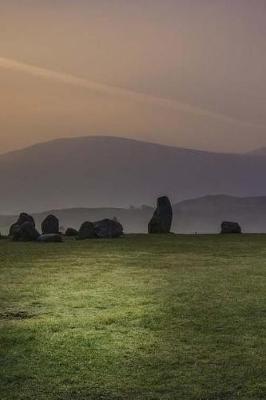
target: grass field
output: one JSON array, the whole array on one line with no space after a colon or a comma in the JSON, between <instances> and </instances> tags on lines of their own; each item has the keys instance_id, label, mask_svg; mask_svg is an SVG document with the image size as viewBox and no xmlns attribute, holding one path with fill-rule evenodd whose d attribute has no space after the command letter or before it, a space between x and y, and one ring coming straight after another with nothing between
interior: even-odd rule
<instances>
[{"instance_id":1,"label":"grass field","mask_svg":"<svg viewBox=\"0 0 266 400\"><path fill-rule=\"evenodd\" d=\"M266 399L266 235L221 236L166 236L130 235L118 240L69 241L62 244L42 244L12 243L5 240L0 240L0 267L1 273L0 304L1 347L0 360L0 399L73 400L172 399L214 400L251 399Z\"/></svg>"}]
</instances>

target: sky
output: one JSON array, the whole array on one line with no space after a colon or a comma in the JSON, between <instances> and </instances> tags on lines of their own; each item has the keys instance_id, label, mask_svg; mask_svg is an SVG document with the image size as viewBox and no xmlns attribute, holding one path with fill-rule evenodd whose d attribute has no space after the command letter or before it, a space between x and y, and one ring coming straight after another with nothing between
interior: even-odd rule
<instances>
[{"instance_id":1,"label":"sky","mask_svg":"<svg viewBox=\"0 0 266 400\"><path fill-rule=\"evenodd\" d=\"M266 145L266 0L122 0L0 0L0 153L60 137L95 135L121 136L173 145L214 151L243 152Z\"/></svg>"}]
</instances>

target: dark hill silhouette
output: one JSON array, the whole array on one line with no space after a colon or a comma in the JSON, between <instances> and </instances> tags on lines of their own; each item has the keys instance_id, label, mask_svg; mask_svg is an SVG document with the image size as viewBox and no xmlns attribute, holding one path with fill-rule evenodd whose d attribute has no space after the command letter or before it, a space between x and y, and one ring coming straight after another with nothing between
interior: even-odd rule
<instances>
[{"instance_id":1,"label":"dark hill silhouette","mask_svg":"<svg viewBox=\"0 0 266 400\"><path fill-rule=\"evenodd\" d=\"M266 157L261 157L251 154L224 154L184 149L126 139L110 137L82 137L84 138L62 139L36 145L25 149L0 156L0 184L1 190L0 213L12 213L24 210L31 212L55 208L86 207L127 207L131 204L153 204L158 196L167 194L173 202L196 197L203 196L207 193L216 194L223 193L236 196L257 196L266 194L265 178L266 166Z\"/></svg>"},{"instance_id":2,"label":"dark hill silhouette","mask_svg":"<svg viewBox=\"0 0 266 400\"><path fill-rule=\"evenodd\" d=\"M173 224L172 231L179 233L218 233L220 230L220 225L222 221L227 220L238 221L243 228L243 232L266 232L266 197L239 198L221 195L216 196L207 196L195 199L183 201L173 206ZM125 232L147 232L149 222L154 212L154 207L142 206L144 207L127 209L119 208L98 208L92 209L86 208L82 208L59 210L50 210L44 213L34 214L34 218L39 229L43 220L47 215L52 214L56 215L60 221L60 226L65 228L70 227L79 228L82 222L87 221L95 221L103 219L116 217L121 222L125 229ZM17 216L0 216L0 231L6 234L10 225L17 220Z\"/></svg>"}]
</instances>

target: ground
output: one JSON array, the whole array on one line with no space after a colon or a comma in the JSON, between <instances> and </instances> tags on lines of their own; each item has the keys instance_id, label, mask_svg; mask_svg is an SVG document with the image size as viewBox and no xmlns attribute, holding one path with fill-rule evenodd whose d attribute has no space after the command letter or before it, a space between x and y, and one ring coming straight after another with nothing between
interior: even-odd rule
<instances>
[{"instance_id":1,"label":"ground","mask_svg":"<svg viewBox=\"0 0 266 400\"><path fill-rule=\"evenodd\" d=\"M130 235L116 240L68 241L62 244L14 243L0 239L0 324L1 328L0 379L0 400L20 399L57 400L120 400L124 399L237 400L266 399L266 337L266 235L221 236Z\"/></svg>"}]
</instances>

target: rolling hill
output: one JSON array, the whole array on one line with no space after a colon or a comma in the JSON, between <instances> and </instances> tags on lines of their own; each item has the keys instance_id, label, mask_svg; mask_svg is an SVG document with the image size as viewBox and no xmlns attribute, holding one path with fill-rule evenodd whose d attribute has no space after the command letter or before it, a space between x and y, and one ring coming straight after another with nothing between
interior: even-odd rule
<instances>
[{"instance_id":1,"label":"rolling hill","mask_svg":"<svg viewBox=\"0 0 266 400\"><path fill-rule=\"evenodd\" d=\"M173 147L120 138L108 137L86 137L70 139L62 139L36 145L25 149L0 156L0 183L1 191L0 214L15 213L24 210L32 213L44 210L83 207L89 208L116 207L126 208L130 205L153 204L158 195L168 194L173 203L209 194L221 194L249 197L266 195L265 177L266 169L266 157L252 154L231 154L213 153Z\"/></svg>"}]
</instances>

